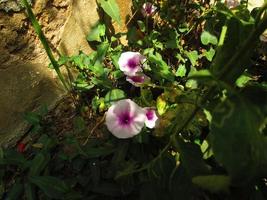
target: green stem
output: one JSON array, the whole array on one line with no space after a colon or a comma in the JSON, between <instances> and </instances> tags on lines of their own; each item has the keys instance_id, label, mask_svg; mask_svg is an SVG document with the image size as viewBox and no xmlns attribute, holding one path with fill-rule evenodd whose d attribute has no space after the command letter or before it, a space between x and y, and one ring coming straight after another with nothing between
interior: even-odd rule
<instances>
[{"instance_id":1,"label":"green stem","mask_svg":"<svg viewBox=\"0 0 267 200\"><path fill-rule=\"evenodd\" d=\"M227 31L227 26L223 26L222 29L219 40L218 45L218 47L222 46L224 42Z\"/></svg>"},{"instance_id":2,"label":"green stem","mask_svg":"<svg viewBox=\"0 0 267 200\"><path fill-rule=\"evenodd\" d=\"M51 48L50 48L46 38L43 33L41 29L41 27L36 18L27 0L22 0L22 2L25 7L29 18L35 31L39 38L50 60L52 65L54 68L60 80L67 91L69 91L69 88L61 72L58 64L52 53Z\"/></svg>"}]
</instances>

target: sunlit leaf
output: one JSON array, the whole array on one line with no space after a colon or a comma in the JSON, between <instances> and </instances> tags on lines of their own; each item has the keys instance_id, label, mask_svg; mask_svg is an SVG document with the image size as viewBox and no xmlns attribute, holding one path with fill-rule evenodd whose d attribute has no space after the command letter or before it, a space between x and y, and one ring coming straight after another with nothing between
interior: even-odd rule
<instances>
[{"instance_id":1,"label":"sunlit leaf","mask_svg":"<svg viewBox=\"0 0 267 200\"><path fill-rule=\"evenodd\" d=\"M124 91L119 89L114 89L110 91L105 95L105 103L109 105L115 102L126 98L126 95Z\"/></svg>"},{"instance_id":2,"label":"sunlit leaf","mask_svg":"<svg viewBox=\"0 0 267 200\"><path fill-rule=\"evenodd\" d=\"M184 77L186 74L186 70L187 72L185 65L181 64L180 64L177 70L175 75L178 77Z\"/></svg>"},{"instance_id":3,"label":"sunlit leaf","mask_svg":"<svg viewBox=\"0 0 267 200\"><path fill-rule=\"evenodd\" d=\"M206 31L205 31L203 32L202 32L201 36L201 40L202 44L206 45L211 44L216 45L218 41L216 36L212 35L210 32Z\"/></svg>"},{"instance_id":4,"label":"sunlit leaf","mask_svg":"<svg viewBox=\"0 0 267 200\"><path fill-rule=\"evenodd\" d=\"M119 7L116 1L114 0L97 0L100 5L107 14L115 21L119 24L121 24L121 20Z\"/></svg>"},{"instance_id":5,"label":"sunlit leaf","mask_svg":"<svg viewBox=\"0 0 267 200\"><path fill-rule=\"evenodd\" d=\"M194 51L186 52L186 55L189 59L193 67L194 66L195 66L199 57L198 53L195 49Z\"/></svg>"},{"instance_id":6,"label":"sunlit leaf","mask_svg":"<svg viewBox=\"0 0 267 200\"><path fill-rule=\"evenodd\" d=\"M105 34L106 28L104 24L98 23L94 26L93 26L91 30L87 36L87 39L89 42L94 41L101 42L101 37L105 36Z\"/></svg>"}]
</instances>

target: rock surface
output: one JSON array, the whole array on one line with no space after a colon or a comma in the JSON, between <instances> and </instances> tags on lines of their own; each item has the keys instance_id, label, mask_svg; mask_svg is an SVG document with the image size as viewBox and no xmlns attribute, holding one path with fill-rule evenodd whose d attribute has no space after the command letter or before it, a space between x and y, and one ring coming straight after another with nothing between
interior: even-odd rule
<instances>
[{"instance_id":1,"label":"rock surface","mask_svg":"<svg viewBox=\"0 0 267 200\"><path fill-rule=\"evenodd\" d=\"M26 112L32 112L37 110L41 106L46 105L51 108L62 96L64 92L60 84L56 79L51 77L51 71L46 68L43 64L28 64L17 65L15 62L14 65L1 66L0 71L1 76L0 81L0 85L2 89L0 91L0 128L0 145L7 144L19 138L23 134L25 129L28 125L25 123L23 115Z\"/></svg>"},{"instance_id":2,"label":"rock surface","mask_svg":"<svg viewBox=\"0 0 267 200\"><path fill-rule=\"evenodd\" d=\"M16 142L20 136L24 134L28 126L23 117L23 113L35 111L45 104L51 108L65 93L54 72L50 71L47 67L49 63L47 56L29 21L23 11L12 9L7 13L0 8L0 72L0 146L12 144ZM57 51L66 55L72 55L76 54L81 50L86 53L92 52L86 40L86 36L91 28L99 19L96 2L95 0L34 0L33 3L34 12L56 56ZM120 6L122 19L124 23L131 7L130 0L116 0ZM124 31L126 26L118 27L114 26L116 31ZM4 6L6 0L0 0L0 6ZM10 0L14 3L18 0ZM12 10L19 12L11 12Z\"/></svg>"}]
</instances>

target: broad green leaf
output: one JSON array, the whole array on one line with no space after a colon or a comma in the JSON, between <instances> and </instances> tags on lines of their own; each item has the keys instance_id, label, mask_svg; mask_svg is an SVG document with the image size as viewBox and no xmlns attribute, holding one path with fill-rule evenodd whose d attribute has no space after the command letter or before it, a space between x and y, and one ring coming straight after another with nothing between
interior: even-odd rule
<instances>
[{"instance_id":1,"label":"broad green leaf","mask_svg":"<svg viewBox=\"0 0 267 200\"><path fill-rule=\"evenodd\" d=\"M70 189L62 180L52 176L30 176L29 179L29 181L39 187L48 197L58 199L64 199L64 195L71 190Z\"/></svg>"},{"instance_id":2,"label":"broad green leaf","mask_svg":"<svg viewBox=\"0 0 267 200\"><path fill-rule=\"evenodd\" d=\"M189 51L191 52L186 51L185 53L186 55L189 59L193 67L194 66L195 66L199 57L198 53L195 49L194 51Z\"/></svg>"},{"instance_id":3,"label":"broad green leaf","mask_svg":"<svg viewBox=\"0 0 267 200\"><path fill-rule=\"evenodd\" d=\"M89 42L94 41L101 42L101 37L105 36L105 34L106 28L104 24L98 23L94 26L93 26L91 30L87 36L87 39Z\"/></svg>"},{"instance_id":4,"label":"broad green leaf","mask_svg":"<svg viewBox=\"0 0 267 200\"><path fill-rule=\"evenodd\" d=\"M106 13L115 21L119 24L121 25L121 20L119 7L116 1L114 0L97 0L97 1Z\"/></svg>"},{"instance_id":5,"label":"broad green leaf","mask_svg":"<svg viewBox=\"0 0 267 200\"><path fill-rule=\"evenodd\" d=\"M192 182L201 188L205 190L207 190L213 193L226 192L228 192L230 186L231 180L229 176L221 175L209 175L205 176L197 176L192 178Z\"/></svg>"},{"instance_id":6,"label":"broad green leaf","mask_svg":"<svg viewBox=\"0 0 267 200\"><path fill-rule=\"evenodd\" d=\"M126 95L124 91L119 89L114 89L110 91L105 95L105 103L109 105L110 105L115 102L126 98Z\"/></svg>"},{"instance_id":7,"label":"broad green leaf","mask_svg":"<svg viewBox=\"0 0 267 200\"><path fill-rule=\"evenodd\" d=\"M247 99L239 97L233 97L227 99L222 103L217 106L212 114L211 133L212 138L211 142L215 158L224 165L235 183L245 183L260 173L260 168L264 158L265 149L262 136L259 131L264 118L259 108L258 108Z\"/></svg>"},{"instance_id":8,"label":"broad green leaf","mask_svg":"<svg viewBox=\"0 0 267 200\"><path fill-rule=\"evenodd\" d=\"M185 76L187 71L185 65L184 64L180 64L177 70L175 75L178 77L184 77Z\"/></svg>"},{"instance_id":9,"label":"broad green leaf","mask_svg":"<svg viewBox=\"0 0 267 200\"><path fill-rule=\"evenodd\" d=\"M218 42L217 37L213 35L207 31L203 31L205 32L202 32L201 37L201 41L203 45L206 45L211 44L216 45Z\"/></svg>"}]
</instances>

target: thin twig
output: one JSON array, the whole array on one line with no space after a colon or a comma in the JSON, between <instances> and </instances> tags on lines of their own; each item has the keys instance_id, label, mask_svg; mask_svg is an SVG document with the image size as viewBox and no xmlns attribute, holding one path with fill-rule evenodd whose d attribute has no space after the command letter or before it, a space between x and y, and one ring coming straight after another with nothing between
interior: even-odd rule
<instances>
[{"instance_id":1,"label":"thin twig","mask_svg":"<svg viewBox=\"0 0 267 200\"><path fill-rule=\"evenodd\" d=\"M83 142L83 146L85 146L89 140L91 135L92 135L97 128L105 121L105 115L106 117L105 113L104 115L101 119L93 128L88 135L84 143Z\"/></svg>"}]
</instances>

